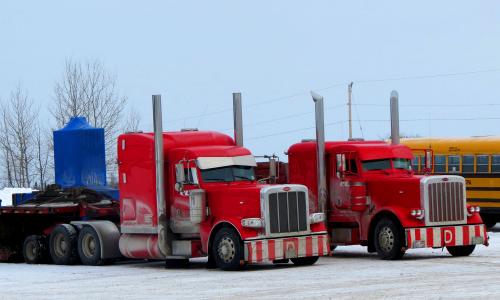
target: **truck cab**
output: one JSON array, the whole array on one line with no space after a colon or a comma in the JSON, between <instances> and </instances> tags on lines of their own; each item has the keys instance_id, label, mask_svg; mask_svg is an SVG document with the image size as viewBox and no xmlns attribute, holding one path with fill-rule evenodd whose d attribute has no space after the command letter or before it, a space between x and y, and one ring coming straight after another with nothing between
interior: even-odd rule
<instances>
[{"instance_id":1,"label":"truck cab","mask_svg":"<svg viewBox=\"0 0 500 300\"><path fill-rule=\"evenodd\" d=\"M127 133L118 137L119 182L121 202L120 250L124 256L135 258L164 259L186 259L192 257L209 256L209 263L225 269L236 269L247 263L291 260L296 264L312 264L321 256L329 253L328 237L324 223L325 214L309 211L308 189L304 186L296 184L268 185L259 183L255 176L256 160L248 149L236 145L231 137L217 132L191 130L193 131L163 132L164 185L161 190L156 186L155 175L154 138L153 133ZM158 231L159 223L163 220L166 224L166 251L162 251ZM159 214L156 192L165 193L164 215Z\"/></svg>"},{"instance_id":2,"label":"truck cab","mask_svg":"<svg viewBox=\"0 0 500 300\"><path fill-rule=\"evenodd\" d=\"M416 176L411 169L412 152L406 146L389 144L381 141L341 141L325 143L325 163L327 183L328 203L327 220L333 246L359 244L367 246L369 252L377 252L383 259L396 259L402 257L407 249L428 247L439 248L446 247L452 255L469 255L473 251L476 244L487 244L486 232L476 207L466 205L464 178L459 176ZM294 144L288 149L289 161L289 183L306 185L311 191L310 199L317 199L317 166L316 141Z\"/></svg>"}]
</instances>

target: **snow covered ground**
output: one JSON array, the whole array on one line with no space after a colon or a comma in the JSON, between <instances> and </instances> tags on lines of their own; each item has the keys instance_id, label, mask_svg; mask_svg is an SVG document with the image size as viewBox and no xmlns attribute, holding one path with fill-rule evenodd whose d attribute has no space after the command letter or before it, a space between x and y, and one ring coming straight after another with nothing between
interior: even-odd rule
<instances>
[{"instance_id":1,"label":"snow covered ground","mask_svg":"<svg viewBox=\"0 0 500 300\"><path fill-rule=\"evenodd\" d=\"M263 265L251 266L241 272L226 272L206 269L204 260L192 260L188 269L165 269L164 264L160 262L123 263L99 267L11 264L0 264L0 299L179 299L192 298L196 299L297 298L339 299L360 298L418 298L422 299L435 298L451 299L462 298L500 299L500 225L490 232L490 247L479 246L470 257L456 258L439 249L420 249L407 252L402 261L383 261L366 252L366 248L357 246L336 248L334 257L321 258L316 265L305 267Z\"/></svg>"}]
</instances>

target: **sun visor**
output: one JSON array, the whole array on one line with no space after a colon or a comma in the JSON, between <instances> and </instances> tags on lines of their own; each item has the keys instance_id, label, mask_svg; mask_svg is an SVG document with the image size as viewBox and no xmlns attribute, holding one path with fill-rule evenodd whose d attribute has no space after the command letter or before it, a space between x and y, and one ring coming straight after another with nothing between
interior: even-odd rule
<instances>
[{"instance_id":1,"label":"sun visor","mask_svg":"<svg viewBox=\"0 0 500 300\"><path fill-rule=\"evenodd\" d=\"M199 157L197 160L197 164L200 169L208 169L217 168L235 165L244 166L251 166L255 167L256 165L255 157L252 155L244 155L246 156L224 157Z\"/></svg>"}]
</instances>

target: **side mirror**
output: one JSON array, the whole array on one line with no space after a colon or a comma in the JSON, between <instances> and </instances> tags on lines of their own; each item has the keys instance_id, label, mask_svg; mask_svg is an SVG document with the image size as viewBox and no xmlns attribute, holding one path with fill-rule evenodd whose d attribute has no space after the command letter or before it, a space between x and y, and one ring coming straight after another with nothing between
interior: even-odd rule
<instances>
[{"instance_id":1,"label":"side mirror","mask_svg":"<svg viewBox=\"0 0 500 300\"><path fill-rule=\"evenodd\" d=\"M184 165L181 163L177 163L179 164L175 164L176 179L176 183L184 184L182 183L184 183L186 178L185 179Z\"/></svg>"},{"instance_id":2,"label":"side mirror","mask_svg":"<svg viewBox=\"0 0 500 300\"><path fill-rule=\"evenodd\" d=\"M342 173L344 173L346 171L346 167L345 154L336 154L337 168L337 172Z\"/></svg>"}]
</instances>

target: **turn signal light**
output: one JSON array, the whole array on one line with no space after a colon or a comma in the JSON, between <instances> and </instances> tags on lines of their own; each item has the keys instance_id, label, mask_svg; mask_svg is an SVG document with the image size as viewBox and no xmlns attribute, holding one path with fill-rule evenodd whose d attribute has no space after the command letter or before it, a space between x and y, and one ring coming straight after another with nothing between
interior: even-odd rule
<instances>
[{"instance_id":1,"label":"turn signal light","mask_svg":"<svg viewBox=\"0 0 500 300\"><path fill-rule=\"evenodd\" d=\"M247 218L241 220L241 224L243 227L256 228L262 228L264 227L264 223L263 219L259 218Z\"/></svg>"},{"instance_id":2,"label":"turn signal light","mask_svg":"<svg viewBox=\"0 0 500 300\"><path fill-rule=\"evenodd\" d=\"M410 215L420 220L424 218L424 210L420 209L414 209L413 211L412 209Z\"/></svg>"}]
</instances>

